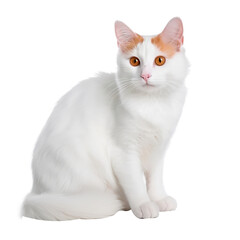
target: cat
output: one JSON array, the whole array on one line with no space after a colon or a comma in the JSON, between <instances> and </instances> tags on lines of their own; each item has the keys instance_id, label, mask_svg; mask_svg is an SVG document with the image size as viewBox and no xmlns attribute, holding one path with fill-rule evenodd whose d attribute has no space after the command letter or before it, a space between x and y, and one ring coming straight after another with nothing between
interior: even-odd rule
<instances>
[{"instance_id":1,"label":"cat","mask_svg":"<svg viewBox=\"0 0 240 240\"><path fill-rule=\"evenodd\" d=\"M116 74L101 73L94 77L81 82L61 98L47 122L39 137L34 150L32 163L33 179L33 186L31 192L26 196L22 208L22 215L27 217L45 220L61 220L103 218L113 215L120 210L131 210L137 218L153 218L158 217L160 211L166 211L175 210L177 206L175 199L167 195L163 185L162 173L164 155L181 114L186 94L186 89L184 81L188 71L188 63L183 46L183 25L181 19L177 17L170 20L164 29L160 34L152 36L142 36L132 31L127 25L119 21L115 21L115 31L119 50L117 57L118 70Z\"/></svg>"}]
</instances>

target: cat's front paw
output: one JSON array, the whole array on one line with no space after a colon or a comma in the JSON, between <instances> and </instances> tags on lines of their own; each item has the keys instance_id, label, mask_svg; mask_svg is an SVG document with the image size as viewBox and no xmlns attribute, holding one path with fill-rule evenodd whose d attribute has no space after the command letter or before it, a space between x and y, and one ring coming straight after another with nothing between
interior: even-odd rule
<instances>
[{"instance_id":1,"label":"cat's front paw","mask_svg":"<svg viewBox=\"0 0 240 240\"><path fill-rule=\"evenodd\" d=\"M142 219L149 218L154 218L158 217L159 213L159 209L158 205L154 202L150 202L150 201L142 204L138 207L133 208L132 210L135 216Z\"/></svg>"},{"instance_id":2,"label":"cat's front paw","mask_svg":"<svg viewBox=\"0 0 240 240\"><path fill-rule=\"evenodd\" d=\"M162 199L157 202L159 209L159 211L172 211L176 209L177 207L177 203L175 199L170 196L166 196L166 197Z\"/></svg>"}]
</instances>

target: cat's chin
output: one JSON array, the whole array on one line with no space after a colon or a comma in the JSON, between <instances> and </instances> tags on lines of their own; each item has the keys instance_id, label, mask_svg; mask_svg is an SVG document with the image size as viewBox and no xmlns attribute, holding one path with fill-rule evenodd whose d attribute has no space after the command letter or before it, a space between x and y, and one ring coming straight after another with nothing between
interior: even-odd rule
<instances>
[{"instance_id":1,"label":"cat's chin","mask_svg":"<svg viewBox=\"0 0 240 240\"><path fill-rule=\"evenodd\" d=\"M149 88L155 87L155 85L151 84L143 84L142 87Z\"/></svg>"},{"instance_id":2,"label":"cat's chin","mask_svg":"<svg viewBox=\"0 0 240 240\"><path fill-rule=\"evenodd\" d=\"M157 91L158 90L158 86L153 84L148 84L150 83L146 84L142 84L140 87L141 90L144 91L148 92L151 91L152 92L153 91Z\"/></svg>"},{"instance_id":3,"label":"cat's chin","mask_svg":"<svg viewBox=\"0 0 240 240\"><path fill-rule=\"evenodd\" d=\"M138 91L143 93L150 94L155 94L159 95L158 94L163 92L167 89L162 85L154 84L141 84L143 85L139 85L137 88Z\"/></svg>"}]
</instances>

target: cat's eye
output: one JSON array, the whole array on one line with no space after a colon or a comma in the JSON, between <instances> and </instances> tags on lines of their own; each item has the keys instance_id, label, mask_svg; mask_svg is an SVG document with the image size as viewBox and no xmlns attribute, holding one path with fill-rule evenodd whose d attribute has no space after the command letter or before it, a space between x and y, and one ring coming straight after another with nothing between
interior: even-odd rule
<instances>
[{"instance_id":1,"label":"cat's eye","mask_svg":"<svg viewBox=\"0 0 240 240\"><path fill-rule=\"evenodd\" d=\"M130 63L132 66L136 66L135 67L140 65L140 60L136 57L131 57L130 59Z\"/></svg>"},{"instance_id":2,"label":"cat's eye","mask_svg":"<svg viewBox=\"0 0 240 240\"><path fill-rule=\"evenodd\" d=\"M159 56L155 58L155 64L159 66L161 66L166 62L166 58L163 56Z\"/></svg>"}]
</instances>

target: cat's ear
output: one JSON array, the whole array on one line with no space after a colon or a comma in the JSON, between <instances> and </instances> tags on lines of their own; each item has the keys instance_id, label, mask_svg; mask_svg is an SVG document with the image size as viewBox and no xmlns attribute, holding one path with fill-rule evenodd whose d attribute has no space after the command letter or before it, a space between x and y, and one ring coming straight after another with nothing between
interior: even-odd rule
<instances>
[{"instance_id":1,"label":"cat's ear","mask_svg":"<svg viewBox=\"0 0 240 240\"><path fill-rule=\"evenodd\" d=\"M171 19L166 26L160 35L161 38L163 42L167 44L171 44L178 52L183 43L183 25L181 19L177 17L176 17L172 19Z\"/></svg>"},{"instance_id":2,"label":"cat's ear","mask_svg":"<svg viewBox=\"0 0 240 240\"><path fill-rule=\"evenodd\" d=\"M119 48L123 51L121 52L126 52L134 48L138 43L143 42L143 37L133 32L127 25L120 21L116 21L115 24L115 31L117 39L117 41Z\"/></svg>"}]
</instances>

